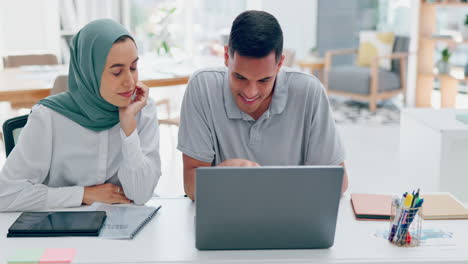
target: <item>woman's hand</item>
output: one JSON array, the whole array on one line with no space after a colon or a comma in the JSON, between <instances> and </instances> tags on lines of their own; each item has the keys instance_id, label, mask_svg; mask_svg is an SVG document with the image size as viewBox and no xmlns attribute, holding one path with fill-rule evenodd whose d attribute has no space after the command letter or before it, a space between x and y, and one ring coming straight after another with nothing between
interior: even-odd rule
<instances>
[{"instance_id":1,"label":"woman's hand","mask_svg":"<svg viewBox=\"0 0 468 264\"><path fill-rule=\"evenodd\" d=\"M126 136L130 136L136 128L136 122L135 117L147 103L147 101L149 94L149 88L141 82L137 82L135 90L135 97L128 106L119 108L119 113L120 125Z\"/></svg>"},{"instance_id":2,"label":"woman's hand","mask_svg":"<svg viewBox=\"0 0 468 264\"><path fill-rule=\"evenodd\" d=\"M127 198L124 193L122 187L109 183L98 185L88 187L84 187L83 204L90 205L95 202L100 202L110 204L118 204L116 203L127 204L133 202Z\"/></svg>"}]
</instances>

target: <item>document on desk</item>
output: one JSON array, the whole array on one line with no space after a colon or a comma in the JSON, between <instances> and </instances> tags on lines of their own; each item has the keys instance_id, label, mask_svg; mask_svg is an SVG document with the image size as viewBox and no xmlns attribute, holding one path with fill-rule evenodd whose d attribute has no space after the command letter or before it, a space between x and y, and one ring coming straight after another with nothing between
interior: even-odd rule
<instances>
[{"instance_id":1,"label":"document on desk","mask_svg":"<svg viewBox=\"0 0 468 264\"><path fill-rule=\"evenodd\" d=\"M434 225L435 226L429 226L421 230L421 234L420 243L418 247L414 247L417 249L427 249L431 250L431 253L435 254L441 250L445 251L458 248L463 248L466 243L465 239L462 237L457 237L454 232L445 230ZM374 236L379 239L388 240L388 229L384 228L382 229L380 228L375 231Z\"/></svg>"},{"instance_id":2,"label":"document on desk","mask_svg":"<svg viewBox=\"0 0 468 264\"><path fill-rule=\"evenodd\" d=\"M106 211L107 217L103 227L100 232L99 237L110 239L132 239L156 214L161 207L162 206L145 206L123 205L112 205L96 202L87 209L94 211Z\"/></svg>"}]
</instances>

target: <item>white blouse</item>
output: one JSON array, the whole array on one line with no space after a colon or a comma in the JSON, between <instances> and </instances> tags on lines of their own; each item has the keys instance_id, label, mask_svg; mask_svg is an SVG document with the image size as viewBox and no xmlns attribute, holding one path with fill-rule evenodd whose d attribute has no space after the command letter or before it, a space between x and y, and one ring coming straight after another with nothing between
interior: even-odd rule
<instances>
[{"instance_id":1,"label":"white blouse","mask_svg":"<svg viewBox=\"0 0 468 264\"><path fill-rule=\"evenodd\" d=\"M83 200L84 186L89 186L110 183L121 186L127 198L133 200L135 204L143 204L149 200L158 181L161 173L159 150L159 130L155 102L149 99L147 104L136 117L137 127L133 133L127 137L121 128L119 123L110 129L99 132L90 130L60 114L42 105L34 106L26 124L21 133L17 143L0 172L0 211L25 211L80 206Z\"/></svg>"}]
</instances>

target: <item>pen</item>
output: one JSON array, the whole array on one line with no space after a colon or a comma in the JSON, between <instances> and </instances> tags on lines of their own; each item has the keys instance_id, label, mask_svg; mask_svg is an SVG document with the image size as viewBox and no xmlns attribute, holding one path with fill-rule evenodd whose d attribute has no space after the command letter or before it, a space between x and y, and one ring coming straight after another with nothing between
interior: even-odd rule
<instances>
[{"instance_id":1,"label":"pen","mask_svg":"<svg viewBox=\"0 0 468 264\"><path fill-rule=\"evenodd\" d=\"M417 208L421 207L424 201L424 198L420 198L422 199L419 199L415 206L415 208Z\"/></svg>"},{"instance_id":2,"label":"pen","mask_svg":"<svg viewBox=\"0 0 468 264\"><path fill-rule=\"evenodd\" d=\"M414 196L413 201L411 207L415 207L415 205L419 200L419 194L420 190L418 187L416 194Z\"/></svg>"},{"instance_id":3,"label":"pen","mask_svg":"<svg viewBox=\"0 0 468 264\"><path fill-rule=\"evenodd\" d=\"M414 206L411 210L411 213L409 219L408 218L407 222L406 231L407 229L408 231L409 227L415 218L417 213L422 205L424 201L424 199L423 198L419 199L419 197L416 202L413 201ZM408 236L406 240L407 244L412 243L411 242L411 236L408 241ZM409 236L409 231L407 233ZM417 199L412 199L415 200ZM408 242L409 240L409 243Z\"/></svg>"},{"instance_id":4,"label":"pen","mask_svg":"<svg viewBox=\"0 0 468 264\"><path fill-rule=\"evenodd\" d=\"M388 239L390 241L392 241L395 235L397 227L397 224L399 220L401 212L401 201L398 197L394 197L393 199L393 203L396 209L395 216L393 220L392 226L390 232Z\"/></svg>"},{"instance_id":5,"label":"pen","mask_svg":"<svg viewBox=\"0 0 468 264\"><path fill-rule=\"evenodd\" d=\"M409 211L409 208L410 210L413 199L413 195L411 194L407 194L403 205L402 211L402 215L400 218L399 224L398 224L395 237L394 238L394 242L398 242L406 235L406 231L405 229L407 226L408 219L407 219ZM404 244L404 239L403 242Z\"/></svg>"},{"instance_id":6,"label":"pen","mask_svg":"<svg viewBox=\"0 0 468 264\"><path fill-rule=\"evenodd\" d=\"M415 217L419 209L422 205L424 201L424 198L420 199L418 197L418 201L416 202L414 207L412 211L413 211L412 215L409 220L408 227L411 224Z\"/></svg>"}]
</instances>

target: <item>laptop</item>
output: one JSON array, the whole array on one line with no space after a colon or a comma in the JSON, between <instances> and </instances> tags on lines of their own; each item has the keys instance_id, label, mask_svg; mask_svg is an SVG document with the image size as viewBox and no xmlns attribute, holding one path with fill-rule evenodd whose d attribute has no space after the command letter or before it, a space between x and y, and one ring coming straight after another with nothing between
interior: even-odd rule
<instances>
[{"instance_id":1,"label":"laptop","mask_svg":"<svg viewBox=\"0 0 468 264\"><path fill-rule=\"evenodd\" d=\"M309 249L328 248L333 246L343 177L343 166L292 166L290 167L210 167L196 168L196 195L195 238L196 248L202 250L256 249Z\"/></svg>"}]
</instances>

